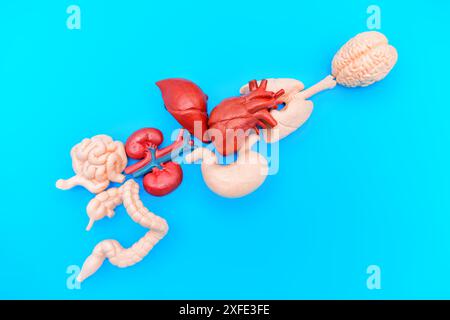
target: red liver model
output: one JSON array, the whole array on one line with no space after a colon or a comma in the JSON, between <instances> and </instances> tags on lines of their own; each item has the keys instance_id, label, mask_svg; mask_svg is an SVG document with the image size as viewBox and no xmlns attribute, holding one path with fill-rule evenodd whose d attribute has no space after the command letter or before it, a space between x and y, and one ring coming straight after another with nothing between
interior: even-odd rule
<instances>
[{"instance_id":1,"label":"red liver model","mask_svg":"<svg viewBox=\"0 0 450 320\"><path fill-rule=\"evenodd\" d=\"M196 84L188 80L182 79L167 79L156 82L156 85L160 88L165 105L167 109L177 121L193 135L203 142L208 142L208 139L204 135L207 130L208 115L207 114L207 100L208 98ZM197 122L198 127L195 131L194 128Z\"/></svg>"}]
</instances>

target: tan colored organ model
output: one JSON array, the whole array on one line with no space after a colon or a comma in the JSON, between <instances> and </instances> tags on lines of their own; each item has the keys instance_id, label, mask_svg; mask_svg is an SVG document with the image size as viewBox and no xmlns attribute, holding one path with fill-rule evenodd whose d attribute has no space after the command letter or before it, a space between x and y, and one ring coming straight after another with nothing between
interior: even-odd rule
<instances>
[{"instance_id":1,"label":"tan colored organ model","mask_svg":"<svg viewBox=\"0 0 450 320\"><path fill-rule=\"evenodd\" d=\"M61 179L56 182L57 188L65 190L70 189L78 185L82 186L93 193L97 193L101 192L107 188L111 182L116 182L121 183L126 179L122 173L127 164L127 158L123 143L119 141L115 141L110 137L106 135L98 135L89 139L87 138L83 140L78 144L72 148L71 153L73 169L76 175L66 180Z\"/></svg>"},{"instance_id":2,"label":"tan colored organ model","mask_svg":"<svg viewBox=\"0 0 450 320\"><path fill-rule=\"evenodd\" d=\"M303 83L294 79L269 79L260 82L252 81L239 92L244 96L229 98L216 115L216 124L223 120L217 114L226 114L232 123L235 119L231 116L236 107L249 106L249 113L239 114L243 121L250 119L251 125L246 125L258 132L258 126L267 128L265 139L269 142L275 142L287 136L303 125L311 115L314 105L309 99L319 92L333 88L338 84L349 87L365 87L383 79L391 70L397 62L397 51L388 42L387 38L379 32L364 32L351 39L338 51L333 60L331 75L305 90ZM128 249L123 248L117 240L105 240L96 245L91 254L86 260L77 279L81 282L98 270L106 258L113 264L120 267L130 266L142 260L149 252L168 232L168 226L165 220L149 211L143 204L139 196L139 185L133 180L129 180L121 186L104 191L111 182L122 182L126 179L122 173L127 164L127 158L123 144L105 135L98 135L80 142L71 151L73 169L76 175L68 180L58 180L56 184L59 189L69 189L77 185L81 185L93 193L99 194L86 206L89 222L86 229L90 230L95 222L105 217L114 217L116 206L123 204L133 221L150 230L139 240ZM184 157L190 163L202 159L201 172L207 186L218 195L230 198L242 197L254 191L262 185L266 179L269 168L267 160L259 153L250 149L260 138L251 131L245 138L241 148L236 148L238 155L237 161L229 165L219 165L215 153L206 148L199 148ZM177 90L163 90L167 100L173 104L171 109L183 126L193 128L191 121L207 121L206 106L206 97L196 85L183 79L171 79L165 83L159 82L163 88L170 82ZM265 112L261 120L270 119L271 125L254 121L259 120L252 111ZM192 106L191 115L186 117L186 106ZM285 107L280 110L276 109L278 102L284 103ZM259 87L258 94L248 95L250 91L257 91ZM246 99L252 100L250 104L246 104ZM241 103L234 104L233 100Z\"/></svg>"},{"instance_id":3,"label":"tan colored organ model","mask_svg":"<svg viewBox=\"0 0 450 320\"><path fill-rule=\"evenodd\" d=\"M97 271L101 266L105 259L109 259L110 263L121 268L131 266L141 261L150 251L168 232L168 224L165 220L149 211L143 204L139 196L139 185L133 180L129 180L119 188L112 188L96 196L89 204L87 210L90 220L88 229L92 228L93 221L101 219L106 216L113 217L115 207L123 203L128 213L132 220L145 228L150 229L140 240L127 249L123 248L117 240L105 240L96 245L92 253L86 260L77 279L80 283Z\"/></svg>"},{"instance_id":4,"label":"tan colored organ model","mask_svg":"<svg viewBox=\"0 0 450 320\"><path fill-rule=\"evenodd\" d=\"M382 34L378 32L372 31L358 34L344 45L336 54L332 62L332 74L336 79L337 83L349 87L364 87L372 84L385 78L397 62L398 56L396 49L388 43L388 39Z\"/></svg>"},{"instance_id":5,"label":"tan colored organ model","mask_svg":"<svg viewBox=\"0 0 450 320\"><path fill-rule=\"evenodd\" d=\"M268 174L269 169L267 160L259 153L251 150L252 146L260 139L257 135L253 134L248 137L239 151L237 160L231 164L227 165L218 164L217 155L210 150L205 148L199 148L188 154L185 158L188 163L192 163L198 160L202 159L201 170L204 181L211 190L222 197L231 198L241 197L251 193L262 185Z\"/></svg>"}]
</instances>

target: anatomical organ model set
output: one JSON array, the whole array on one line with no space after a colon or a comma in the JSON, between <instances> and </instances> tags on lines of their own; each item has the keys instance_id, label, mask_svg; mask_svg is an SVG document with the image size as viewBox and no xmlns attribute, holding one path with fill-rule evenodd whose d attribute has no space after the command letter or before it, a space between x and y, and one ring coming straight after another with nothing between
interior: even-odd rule
<instances>
[{"instance_id":1,"label":"anatomical organ model set","mask_svg":"<svg viewBox=\"0 0 450 320\"><path fill-rule=\"evenodd\" d=\"M333 59L331 75L306 90L303 83L294 79L267 79L259 81L254 80L240 88L240 96L225 99L207 114L207 96L194 82L184 79L167 79L158 82L166 108L182 127L176 140L168 146L161 148L163 133L155 128L143 128L130 135L125 144L105 135L99 135L82 141L71 149L72 164L75 176L67 180L58 180L56 186L64 190L80 185L96 195L89 203L86 210L89 218L87 230L91 229L95 221L106 217L113 218L117 206L123 204L132 220L149 230L143 237L128 249L123 248L117 240L105 240L97 244L83 265L78 281L82 281L97 271L105 259L119 267L128 267L142 260L149 252L168 232L168 222L146 209L140 198L138 183L132 178L126 181L126 175L131 175L135 179L142 177L142 183L146 192L155 196L164 196L176 189L184 179L180 162L192 163L201 160L201 173L208 188L218 195L229 198L242 197L254 191L264 182L268 172L268 161L260 154L250 149L259 139L259 130L264 129L264 139L271 144L291 134L303 125L312 113L313 103L308 99L319 92L333 88L338 84L348 87L364 87L381 80L388 74L397 62L397 52L384 35L378 32L364 32L351 39L338 52ZM213 148L194 147L193 137L214 147L218 153L225 156L237 153L237 161L228 165L220 165ZM111 182L121 183L120 187L107 189ZM128 159L138 160L128 167ZM278 105L285 105L279 110Z\"/></svg>"}]
</instances>

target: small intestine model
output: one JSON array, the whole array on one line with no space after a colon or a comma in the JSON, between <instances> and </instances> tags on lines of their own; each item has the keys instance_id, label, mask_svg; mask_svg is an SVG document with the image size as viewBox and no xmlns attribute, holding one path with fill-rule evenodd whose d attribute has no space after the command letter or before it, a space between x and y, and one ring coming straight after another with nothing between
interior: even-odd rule
<instances>
[{"instance_id":1,"label":"small intestine model","mask_svg":"<svg viewBox=\"0 0 450 320\"><path fill-rule=\"evenodd\" d=\"M98 135L89 139L87 138L83 140L71 149L72 164L75 175L69 179L65 180L61 179L56 182L56 187L63 190L70 189L78 185L82 186L93 193L97 193L101 192L107 188L111 181L121 183L126 179L122 172L127 164L127 157L122 143L114 140L110 137L106 135Z\"/></svg>"},{"instance_id":2,"label":"small intestine model","mask_svg":"<svg viewBox=\"0 0 450 320\"><path fill-rule=\"evenodd\" d=\"M163 133L155 128L143 128L130 135L125 144L105 135L99 135L82 141L71 149L72 164L75 176L67 180L58 180L56 186L64 191L79 184L96 195L89 203L86 210L90 220L86 229L90 230L95 222L106 217L113 218L116 207L123 204L132 220L150 231L128 249L123 248L117 240L105 240L97 244L85 262L77 279L81 282L98 270L106 258L117 267L128 267L142 260L149 252L168 232L168 225L165 220L149 211L144 205L139 195L139 184L131 178L124 183L128 174L136 179L142 176L142 184L147 193L160 197L173 192L183 181L183 173L179 161L184 159L187 164L201 161L201 173L206 184L211 191L225 198L238 198L250 194L263 184L269 172L268 161L259 153L252 150L252 146L259 141L259 129L264 129L264 139L269 143L275 142L293 133L305 123L313 111L313 103L309 99L319 92L333 88L338 84L348 87L365 87L383 79L397 63L397 51L389 45L386 37L378 32L364 32L351 39L338 52L333 59L331 75L307 89L299 80L287 78L271 78L258 81L251 81L240 89L240 96L225 99L208 114L207 109L208 98L196 84L186 79L168 79L157 82L166 108L183 127L171 145L161 148ZM237 154L237 160L227 165L220 164L214 149L221 155ZM208 147L194 145L191 134L203 143L209 143ZM110 182L123 183L121 186L108 189ZM135 163L128 165L128 159L135 159ZM285 105L278 111L278 105Z\"/></svg>"},{"instance_id":3,"label":"small intestine model","mask_svg":"<svg viewBox=\"0 0 450 320\"><path fill-rule=\"evenodd\" d=\"M268 172L259 168L265 164L253 157L242 157L249 152L239 152L250 136L258 134L261 127L265 132L265 140L271 144L291 134L305 123L313 111L313 102L308 99L322 91L333 88L338 84L348 87L365 87L383 79L392 70L398 58L396 49L388 43L387 38L377 31L362 32L350 40L338 51L333 60L331 74L315 85L305 90L303 83L295 79L266 79L259 81L253 80L239 90L242 95L226 99L213 108L208 118L206 110L207 97L197 85L187 79L167 79L158 82L166 108L184 128L203 142L211 142L220 154L226 156L238 152L238 160L229 166L217 165L215 156L210 151L200 150L186 157L188 163L202 158L212 163L201 165L202 175L208 187L217 194L226 197L235 198L244 196L257 189L264 181L259 174L248 175L248 172ZM285 106L280 110L276 109L281 104Z\"/></svg>"}]
</instances>

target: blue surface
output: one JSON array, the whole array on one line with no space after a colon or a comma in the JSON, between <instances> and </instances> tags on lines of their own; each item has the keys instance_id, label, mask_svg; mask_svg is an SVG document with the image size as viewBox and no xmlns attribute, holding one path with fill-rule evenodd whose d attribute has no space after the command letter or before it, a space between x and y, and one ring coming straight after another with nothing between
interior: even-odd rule
<instances>
[{"instance_id":1,"label":"blue surface","mask_svg":"<svg viewBox=\"0 0 450 320\"><path fill-rule=\"evenodd\" d=\"M131 1L121 2L80 0L76 1L2 1L0 5L0 91L2 151L1 163L2 173L0 228L0 298L123 298L127 299L214 298L296 299L305 298L450 298L450 106L448 102L449 48L448 43L450 3L446 1L351 1L204 1ZM231 201L212 194L204 184L198 166L183 166L185 177L182 186L167 197L157 198L143 193L143 199L150 209L167 219L171 228L167 236L139 265L121 270L107 263L77 291L66 288L66 267L81 264L97 242L114 237L127 247L146 233L120 209L114 219L98 222L90 233L83 231L87 223L85 208L92 195L80 188L64 192L53 187L56 179L72 175L69 151L80 139L104 132L123 142L134 130L147 126L159 127L167 136L178 124L164 109L155 81L169 77L185 77L198 83L210 97L209 107L234 94L249 79L268 77L295 77L310 86L328 74L333 54L347 39L366 29L366 8L372 3L382 7L382 30L399 51L399 64L384 81L365 89L337 88L313 98L316 109L305 127L280 143L280 172L268 178L260 190L245 198ZM382 290L366 289L366 268L374 263L382 270ZM81 31L66 28L66 7L75 3L81 7Z\"/></svg>"}]
</instances>

